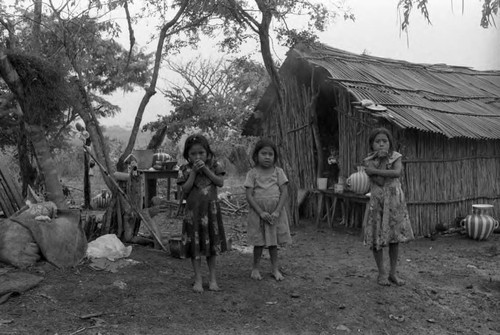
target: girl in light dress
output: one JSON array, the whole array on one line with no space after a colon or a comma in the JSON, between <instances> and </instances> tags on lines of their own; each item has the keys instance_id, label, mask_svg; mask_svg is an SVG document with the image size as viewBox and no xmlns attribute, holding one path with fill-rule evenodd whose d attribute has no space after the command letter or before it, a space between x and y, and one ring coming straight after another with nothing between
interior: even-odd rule
<instances>
[{"instance_id":1,"label":"girl in light dress","mask_svg":"<svg viewBox=\"0 0 500 335\"><path fill-rule=\"evenodd\" d=\"M278 281L284 280L283 274L279 271L278 260L278 245L291 243L291 238L287 213L285 207L288 197L288 180L283 170L275 165L278 159L278 152L274 143L267 139L261 139L256 144L252 156L255 166L247 173L244 185L246 189L246 196L249 206L247 233L248 243L254 246L253 251L253 264L251 278L257 280L262 280L259 267L263 249L268 247L272 268L272 276Z\"/></svg>"}]
</instances>

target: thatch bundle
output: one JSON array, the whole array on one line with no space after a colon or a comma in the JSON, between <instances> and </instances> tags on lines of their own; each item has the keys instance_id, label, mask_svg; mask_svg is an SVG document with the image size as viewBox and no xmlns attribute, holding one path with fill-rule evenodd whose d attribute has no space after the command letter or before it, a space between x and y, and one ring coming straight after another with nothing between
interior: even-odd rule
<instances>
[{"instance_id":1,"label":"thatch bundle","mask_svg":"<svg viewBox=\"0 0 500 335\"><path fill-rule=\"evenodd\" d=\"M7 55L10 62L12 64L19 76L25 92L25 105L32 108L36 107L37 111L43 108L44 113L34 112L30 110L23 111L29 124L39 124L43 125L56 119L62 112L70 107L72 94L71 87L65 79L66 73L63 67L50 63L42 58L21 53L12 52L8 52Z\"/></svg>"}]
</instances>

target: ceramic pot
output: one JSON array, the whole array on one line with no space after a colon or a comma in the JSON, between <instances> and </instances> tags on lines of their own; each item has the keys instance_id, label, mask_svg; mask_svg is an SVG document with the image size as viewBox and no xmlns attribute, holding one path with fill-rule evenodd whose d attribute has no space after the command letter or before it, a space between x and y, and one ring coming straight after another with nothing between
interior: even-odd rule
<instances>
[{"instance_id":1,"label":"ceramic pot","mask_svg":"<svg viewBox=\"0 0 500 335\"><path fill-rule=\"evenodd\" d=\"M475 204L473 205L472 206L472 210L473 214L488 215L493 217L493 210L494 206L490 204ZM500 227L498 227L493 229L493 233L500 233Z\"/></svg>"},{"instance_id":2,"label":"ceramic pot","mask_svg":"<svg viewBox=\"0 0 500 335\"><path fill-rule=\"evenodd\" d=\"M346 183L348 187L348 190L358 194L365 194L369 191L370 185L369 177L365 172L363 167L358 167L358 172L352 174L347 178Z\"/></svg>"},{"instance_id":3,"label":"ceramic pot","mask_svg":"<svg viewBox=\"0 0 500 335\"><path fill-rule=\"evenodd\" d=\"M487 215L492 216L493 205L487 204L475 204L473 205L472 206L472 213L474 214L483 215Z\"/></svg>"},{"instance_id":4,"label":"ceramic pot","mask_svg":"<svg viewBox=\"0 0 500 335\"><path fill-rule=\"evenodd\" d=\"M153 168L157 170L161 170L167 162L171 161L171 156L161 150L158 150L153 156Z\"/></svg>"},{"instance_id":5,"label":"ceramic pot","mask_svg":"<svg viewBox=\"0 0 500 335\"><path fill-rule=\"evenodd\" d=\"M478 214L472 214L465 217L461 222L462 227L464 227L467 234L470 238L480 241L485 240L489 237L493 230L498 228L499 222L488 215Z\"/></svg>"}]
</instances>

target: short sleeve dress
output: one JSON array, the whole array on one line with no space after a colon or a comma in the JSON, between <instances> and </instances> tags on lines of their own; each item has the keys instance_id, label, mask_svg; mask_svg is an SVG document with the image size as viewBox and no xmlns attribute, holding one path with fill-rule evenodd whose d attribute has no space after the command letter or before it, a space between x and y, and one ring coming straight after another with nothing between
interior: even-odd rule
<instances>
[{"instance_id":1,"label":"short sleeve dress","mask_svg":"<svg viewBox=\"0 0 500 335\"><path fill-rule=\"evenodd\" d=\"M217 186L205 175L199 173L196 177L192 188L189 194L185 194L186 203L185 214L182 227L182 242L186 249L187 256L193 258L199 258L202 256L213 256L227 250L227 243L219 204L217 196ZM177 184L182 186L187 180L192 169L191 163L180 166ZM207 164L209 169L219 176L225 174L223 168L216 160Z\"/></svg>"},{"instance_id":2,"label":"short sleeve dress","mask_svg":"<svg viewBox=\"0 0 500 335\"><path fill-rule=\"evenodd\" d=\"M371 179L371 186L370 191L371 195L369 205L369 213L366 225L364 229L364 243L374 250L378 250L386 246L391 243L407 242L414 239L414 236L407 209L405 198L399 178L381 178L377 179ZM374 155L368 156L363 162L368 166L375 166L381 169L391 170L398 159L401 159L402 155L397 152L393 152L390 156L382 161ZM384 166L379 165L384 164Z\"/></svg>"},{"instance_id":3,"label":"short sleeve dress","mask_svg":"<svg viewBox=\"0 0 500 335\"><path fill-rule=\"evenodd\" d=\"M250 206L248 217L247 236L248 243L254 246L275 246L290 243L292 242L290 233L288 215L284 206L281 211L277 220L272 225L262 220L257 212ZM276 166L272 174L264 174L255 168L251 169L247 174L244 184L244 188L251 188L256 202L263 210L269 213L273 213L278 204L280 196L280 186L289 182L283 170Z\"/></svg>"}]
</instances>

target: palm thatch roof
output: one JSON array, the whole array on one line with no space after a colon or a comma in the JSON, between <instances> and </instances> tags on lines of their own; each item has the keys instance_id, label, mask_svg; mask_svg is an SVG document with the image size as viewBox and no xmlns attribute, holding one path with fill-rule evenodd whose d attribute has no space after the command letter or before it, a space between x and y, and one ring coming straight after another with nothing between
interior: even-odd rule
<instances>
[{"instance_id":1,"label":"palm thatch roof","mask_svg":"<svg viewBox=\"0 0 500 335\"><path fill-rule=\"evenodd\" d=\"M290 51L287 58L295 58L305 62L314 67L319 67L326 70L333 85L342 87L350 93L352 103L359 103L364 100L369 100L388 109L382 111L363 110L400 127L441 134L449 138L463 137L477 139L500 139L500 71L477 71L469 68L442 64L419 64L366 55L360 55L333 48L323 44L312 46L299 46ZM269 109L269 94L274 90L270 89L256 109L266 113ZM298 69L286 68L287 60L279 71L293 73Z\"/></svg>"}]
</instances>

